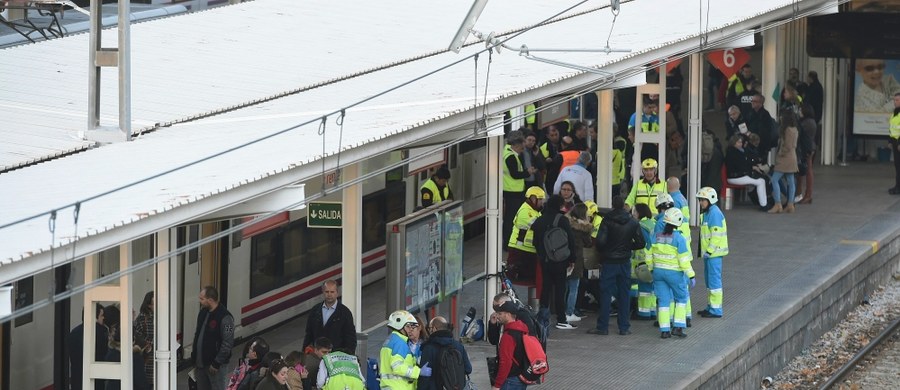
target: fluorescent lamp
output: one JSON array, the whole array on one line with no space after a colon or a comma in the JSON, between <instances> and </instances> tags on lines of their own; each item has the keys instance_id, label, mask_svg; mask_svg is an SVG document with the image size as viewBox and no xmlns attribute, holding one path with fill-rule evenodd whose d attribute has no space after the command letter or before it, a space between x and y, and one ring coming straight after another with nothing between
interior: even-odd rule
<instances>
[{"instance_id":1,"label":"fluorescent lamp","mask_svg":"<svg viewBox=\"0 0 900 390\"><path fill-rule=\"evenodd\" d=\"M475 0L458 30L455 35L448 49L458 54L464 44L467 38L486 5L488 0Z\"/></svg>"}]
</instances>

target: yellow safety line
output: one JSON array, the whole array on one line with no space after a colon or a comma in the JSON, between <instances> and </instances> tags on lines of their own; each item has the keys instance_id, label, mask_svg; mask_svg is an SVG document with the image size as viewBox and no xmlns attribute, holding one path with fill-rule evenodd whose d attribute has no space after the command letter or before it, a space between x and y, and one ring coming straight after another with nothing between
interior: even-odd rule
<instances>
[{"instance_id":1,"label":"yellow safety line","mask_svg":"<svg viewBox=\"0 0 900 390\"><path fill-rule=\"evenodd\" d=\"M868 245L872 247L872 254L877 253L879 249L879 245L878 241L874 240L845 240L841 240L841 244L859 245Z\"/></svg>"}]
</instances>

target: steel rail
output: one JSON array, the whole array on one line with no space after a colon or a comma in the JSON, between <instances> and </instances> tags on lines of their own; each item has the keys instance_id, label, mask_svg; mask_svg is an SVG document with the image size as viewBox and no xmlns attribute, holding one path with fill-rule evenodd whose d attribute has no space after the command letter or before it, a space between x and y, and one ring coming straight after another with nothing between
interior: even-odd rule
<instances>
[{"instance_id":1,"label":"steel rail","mask_svg":"<svg viewBox=\"0 0 900 390\"><path fill-rule=\"evenodd\" d=\"M819 387L819 390L827 390L840 382L855 370L856 365L876 348L881 345L884 341L888 340L900 327L900 318L897 318L889 325L874 339L870 342L847 362L834 374L824 384Z\"/></svg>"}]
</instances>

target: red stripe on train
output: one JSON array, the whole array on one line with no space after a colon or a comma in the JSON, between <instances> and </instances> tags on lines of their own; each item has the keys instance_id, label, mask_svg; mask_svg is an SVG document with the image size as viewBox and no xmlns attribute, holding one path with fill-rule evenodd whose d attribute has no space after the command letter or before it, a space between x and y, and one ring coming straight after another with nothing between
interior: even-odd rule
<instances>
[{"instance_id":1,"label":"red stripe on train","mask_svg":"<svg viewBox=\"0 0 900 390\"><path fill-rule=\"evenodd\" d=\"M341 268L339 268L290 288L250 304L241 308L241 313L243 314L281 299L305 289L313 285L316 285L321 283L328 279L340 274ZM386 249L383 249L361 259L363 264L365 264L386 255Z\"/></svg>"}]
</instances>

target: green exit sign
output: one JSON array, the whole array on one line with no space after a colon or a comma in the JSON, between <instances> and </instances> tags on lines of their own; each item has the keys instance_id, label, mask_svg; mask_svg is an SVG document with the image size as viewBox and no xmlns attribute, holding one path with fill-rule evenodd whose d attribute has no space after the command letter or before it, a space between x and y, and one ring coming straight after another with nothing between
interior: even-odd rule
<instances>
[{"instance_id":1,"label":"green exit sign","mask_svg":"<svg viewBox=\"0 0 900 390\"><path fill-rule=\"evenodd\" d=\"M310 202L307 209L308 211L308 227L333 228L342 228L342 203L336 202Z\"/></svg>"}]
</instances>

